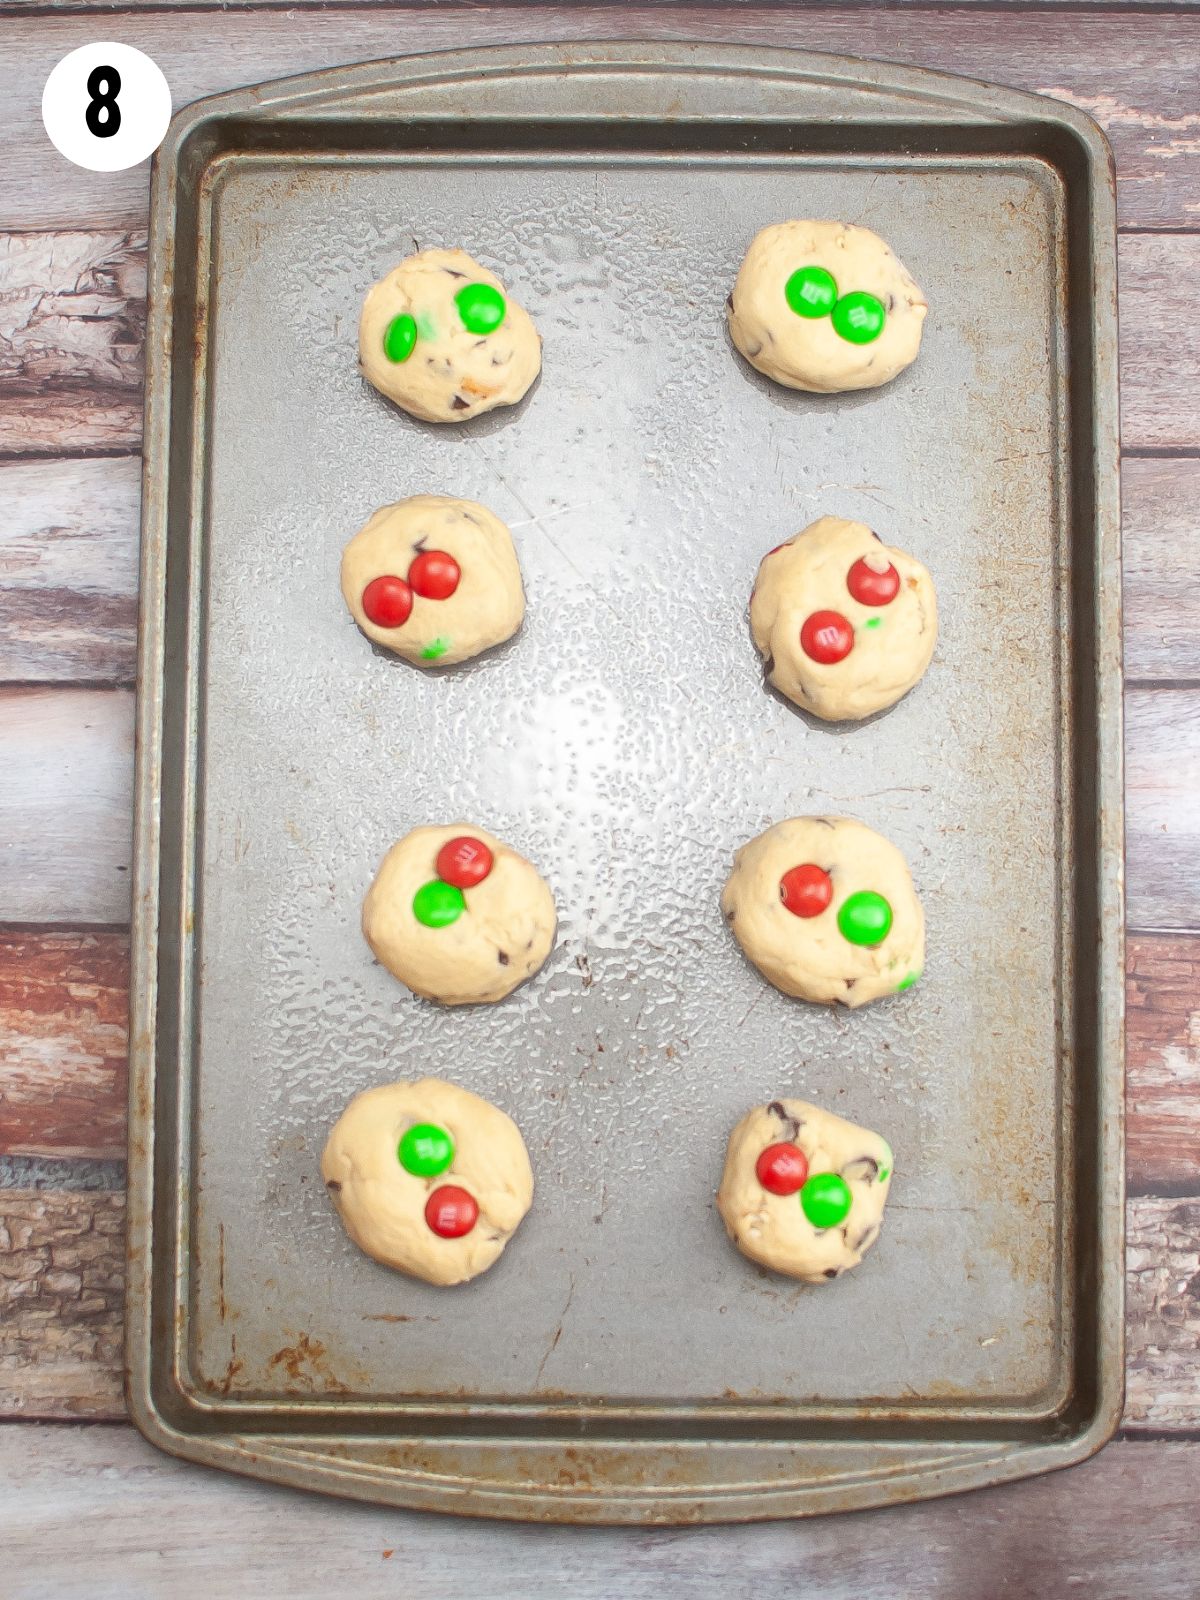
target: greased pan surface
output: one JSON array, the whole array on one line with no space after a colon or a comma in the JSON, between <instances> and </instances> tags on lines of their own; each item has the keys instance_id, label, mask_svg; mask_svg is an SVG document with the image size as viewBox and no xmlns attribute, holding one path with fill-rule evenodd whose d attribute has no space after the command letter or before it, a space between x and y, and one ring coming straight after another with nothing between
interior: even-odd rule
<instances>
[{"instance_id":1,"label":"greased pan surface","mask_svg":"<svg viewBox=\"0 0 1200 1600\"><path fill-rule=\"evenodd\" d=\"M130 1393L138 1424L168 1450L266 1477L399 1504L553 1520L687 1521L795 1514L918 1497L1061 1465L1098 1447L1116 1422L1121 1388L1120 687L1112 185L1104 143L1073 109L941 76L787 52L615 43L432 56L340 70L200 102L177 117L155 170L147 428L131 1159ZM328 1128L357 1089L431 1071L494 1099L522 1126L538 1181L533 1210L497 1268L446 1293L387 1272L354 1251L322 1190L317 1163ZM928 915L928 970L916 989L853 1014L788 1001L743 961L717 906L734 848L773 820L814 810L859 816L907 854ZM825 511L861 518L929 565L939 590L940 646L923 683L888 715L850 730L812 724L763 687L745 610L760 555ZM784 392L749 370L728 344L722 307L746 244L760 225L798 214L868 223L890 240L932 305L919 362L884 390L829 398ZM417 823L461 819L496 832L538 863L560 908L559 942L543 974L499 1006L448 1012L414 999L373 962L357 928L362 897L387 845ZM712 1203L728 1131L749 1105L782 1092L805 1096L884 1133L898 1159L883 1239L856 1274L821 1291L762 1274L730 1247ZM378 504L420 491L482 499L514 529L530 608L515 642L463 668L426 675L371 649L347 617L336 582L340 548ZM367 286L416 245L462 244L501 275L544 334L544 374L523 405L453 430L410 422L356 375L357 313Z\"/></svg>"}]
</instances>

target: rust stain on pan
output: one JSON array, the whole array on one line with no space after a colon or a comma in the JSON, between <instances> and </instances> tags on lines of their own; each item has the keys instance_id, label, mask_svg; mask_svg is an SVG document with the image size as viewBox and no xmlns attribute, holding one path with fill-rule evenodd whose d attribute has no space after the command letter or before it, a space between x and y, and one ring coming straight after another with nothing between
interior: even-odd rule
<instances>
[{"instance_id":1,"label":"rust stain on pan","mask_svg":"<svg viewBox=\"0 0 1200 1600\"><path fill-rule=\"evenodd\" d=\"M325 1344L301 1331L290 1345L286 1345L274 1353L267 1362L267 1370L282 1370L291 1389L312 1390L318 1388L334 1393L350 1393L349 1387L330 1370Z\"/></svg>"}]
</instances>

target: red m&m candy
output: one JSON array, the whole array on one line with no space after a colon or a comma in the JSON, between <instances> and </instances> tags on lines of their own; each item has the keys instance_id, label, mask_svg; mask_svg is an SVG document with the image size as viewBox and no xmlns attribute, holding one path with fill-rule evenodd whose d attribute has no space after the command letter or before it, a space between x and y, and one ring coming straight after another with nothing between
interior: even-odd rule
<instances>
[{"instance_id":1,"label":"red m&m candy","mask_svg":"<svg viewBox=\"0 0 1200 1600\"><path fill-rule=\"evenodd\" d=\"M407 621L413 607L413 592L407 581L395 575L383 575L372 580L364 589L361 598L362 608L369 622L380 628L399 628Z\"/></svg>"},{"instance_id":2,"label":"red m&m candy","mask_svg":"<svg viewBox=\"0 0 1200 1600\"><path fill-rule=\"evenodd\" d=\"M457 1238L465 1236L473 1229L478 1219L478 1206L473 1196L466 1190L456 1185L443 1185L434 1190L430 1195L425 1208L425 1218L430 1230L442 1238Z\"/></svg>"},{"instance_id":3,"label":"red m&m candy","mask_svg":"<svg viewBox=\"0 0 1200 1600\"><path fill-rule=\"evenodd\" d=\"M481 840L470 836L460 836L451 840L442 847L437 856L437 873L442 880L461 889L473 888L487 878L493 867L493 854Z\"/></svg>"},{"instance_id":4,"label":"red m&m candy","mask_svg":"<svg viewBox=\"0 0 1200 1600\"><path fill-rule=\"evenodd\" d=\"M792 1142L780 1142L769 1146L762 1151L756 1163L756 1174L761 1185L772 1194L786 1196L796 1193L803 1187L808 1175L808 1161L803 1151Z\"/></svg>"},{"instance_id":5,"label":"red m&m candy","mask_svg":"<svg viewBox=\"0 0 1200 1600\"><path fill-rule=\"evenodd\" d=\"M802 648L811 659L822 664L834 664L844 659L853 648L854 638L853 630L847 619L839 613L831 610L823 610L812 613L803 624L800 636Z\"/></svg>"},{"instance_id":6,"label":"red m&m candy","mask_svg":"<svg viewBox=\"0 0 1200 1600\"><path fill-rule=\"evenodd\" d=\"M408 581L414 592L424 598L435 600L444 600L450 598L458 587L461 577L461 569L457 562L449 553L438 550L422 551L411 563L408 574Z\"/></svg>"},{"instance_id":7,"label":"red m&m candy","mask_svg":"<svg viewBox=\"0 0 1200 1600\"><path fill-rule=\"evenodd\" d=\"M847 588L854 599L867 606L885 606L893 601L900 587L899 573L890 562L882 572L871 566L866 559L858 559L850 569L847 578Z\"/></svg>"},{"instance_id":8,"label":"red m&m candy","mask_svg":"<svg viewBox=\"0 0 1200 1600\"><path fill-rule=\"evenodd\" d=\"M780 896L785 908L797 917L808 918L821 914L830 904L833 896L833 884L828 872L814 864L808 863L791 868L780 880Z\"/></svg>"}]
</instances>

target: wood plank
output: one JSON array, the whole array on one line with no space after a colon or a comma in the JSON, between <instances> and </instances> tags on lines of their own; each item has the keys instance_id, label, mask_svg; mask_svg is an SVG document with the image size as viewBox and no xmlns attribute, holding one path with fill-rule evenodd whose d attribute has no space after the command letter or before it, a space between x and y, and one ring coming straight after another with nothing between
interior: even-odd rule
<instances>
[{"instance_id":1,"label":"wood plank","mask_svg":"<svg viewBox=\"0 0 1200 1600\"><path fill-rule=\"evenodd\" d=\"M0 1189L0 1417L122 1416L120 1343L123 1276L122 1195L84 1190ZM1200 1427L1200 1199L1134 1195L1128 1200L1127 1307L1128 1347L1126 1425L1131 1431L1184 1431Z\"/></svg>"},{"instance_id":2,"label":"wood plank","mask_svg":"<svg viewBox=\"0 0 1200 1600\"><path fill-rule=\"evenodd\" d=\"M29 931L0 929L0 1054L5 1064L0 1084L0 1155L68 1156L113 1159L124 1157L126 1138L127 1041L129 944L126 933L114 931Z\"/></svg>"},{"instance_id":3,"label":"wood plank","mask_svg":"<svg viewBox=\"0 0 1200 1600\"><path fill-rule=\"evenodd\" d=\"M105 451L137 445L140 438L145 302L145 234L77 232L0 234L0 453L31 452L63 454L65 432L72 451Z\"/></svg>"},{"instance_id":4,"label":"wood plank","mask_svg":"<svg viewBox=\"0 0 1200 1600\"><path fill-rule=\"evenodd\" d=\"M0 1084L0 1155L119 1159L125 1150L126 1027L128 1004L128 938L122 931L64 930L0 930L0 1050L6 1062L6 1077ZM1139 1193L1200 1193L1200 935L1131 935L1127 960L1128 1168L1131 1191Z\"/></svg>"},{"instance_id":5,"label":"wood plank","mask_svg":"<svg viewBox=\"0 0 1200 1600\"><path fill-rule=\"evenodd\" d=\"M1068 99L1096 116L1112 140L1121 182L1120 211L1123 225L1168 228L1195 225L1200 217L1200 114L1196 107L1194 66L1200 34L1196 11L1098 11L1081 18L1074 10L1020 11L931 7L636 7L578 5L558 8L506 8L230 10L221 15L220 48L214 48L210 24L154 9L137 18L137 45L155 58L167 76L176 107L223 89L338 64L416 52L509 42L662 37L792 46L929 66ZM38 109L48 67L67 51L97 38L95 18L88 14L10 18L0 68L0 100L7 108L9 133L0 214L12 228L142 227L146 221L147 165L117 174L89 174L66 163L45 139Z\"/></svg>"},{"instance_id":6,"label":"wood plank","mask_svg":"<svg viewBox=\"0 0 1200 1600\"><path fill-rule=\"evenodd\" d=\"M148 1446L130 1427L65 1428L12 1424L0 1430L0 1536L18 1600L127 1600L131 1594L198 1600L236 1594L240 1600L325 1600L336 1572L336 1592L370 1599L414 1592L492 1600L614 1600L712 1600L717 1594L740 1600L770 1592L822 1596L824 1600L888 1600L920 1594L958 1600L1032 1600L1070 1590L1097 1600L1195 1600L1196 1504L1200 1494L1200 1443L1118 1442L1077 1468L1016 1484L853 1517L692 1529L589 1529L485 1522L350 1504L244 1480L174 1460Z\"/></svg>"},{"instance_id":7,"label":"wood plank","mask_svg":"<svg viewBox=\"0 0 1200 1600\"><path fill-rule=\"evenodd\" d=\"M11 16L56 14L60 15L110 13L112 0L0 0L4 13ZM942 0L940 10L958 10L987 5L992 10L1053 10L1058 7L1080 10L1081 0ZM526 9L571 13L591 9L590 0L487 0L491 9L511 12ZM135 13L147 10L183 9L201 11L225 7L229 0L123 0L120 10ZM395 0L288 0L289 11L318 5L328 9L394 8ZM723 11L734 30L752 0L727 0L723 7L715 0L696 0L711 11ZM406 9L416 12L452 9L454 0L407 0ZM1200 0L1153 0L1157 10L1188 12L1200 6ZM1087 0L1087 9L1129 9L1132 0ZM647 13L678 8L674 0L641 0L641 9ZM870 10L879 6L881 0L843 0L842 9ZM888 5L903 9L927 9L929 0L887 0ZM760 13L790 5L793 0L758 0L755 9ZM249 9L277 6L280 0L239 0L240 6Z\"/></svg>"},{"instance_id":8,"label":"wood plank","mask_svg":"<svg viewBox=\"0 0 1200 1600\"><path fill-rule=\"evenodd\" d=\"M122 1194L0 1189L0 1415L36 1417L114 1417L123 1416L122 1357L124 1278L124 1198Z\"/></svg>"},{"instance_id":9,"label":"wood plank","mask_svg":"<svg viewBox=\"0 0 1200 1600\"><path fill-rule=\"evenodd\" d=\"M1200 939L1195 936L1142 935L1129 938L1127 956L1127 1171L1131 1192L1200 1195Z\"/></svg>"},{"instance_id":10,"label":"wood plank","mask_svg":"<svg viewBox=\"0 0 1200 1600\"><path fill-rule=\"evenodd\" d=\"M128 919L133 737L133 695L125 690L11 689L0 691L0 922L124 924Z\"/></svg>"},{"instance_id":11,"label":"wood plank","mask_svg":"<svg viewBox=\"0 0 1200 1600\"><path fill-rule=\"evenodd\" d=\"M121 690L0 689L0 922L123 923L128 914L133 696ZM1133 689L1126 695L1128 923L1133 930L1200 930L1200 689Z\"/></svg>"},{"instance_id":12,"label":"wood plank","mask_svg":"<svg viewBox=\"0 0 1200 1600\"><path fill-rule=\"evenodd\" d=\"M1124 632L1126 673L1130 680L1200 680L1200 585L1195 581L1191 551L1196 531L1196 507L1200 500L1200 459L1128 459L1122 465L1124 556Z\"/></svg>"},{"instance_id":13,"label":"wood plank","mask_svg":"<svg viewBox=\"0 0 1200 1600\"><path fill-rule=\"evenodd\" d=\"M140 448L141 435L142 330L144 326L145 246L143 235L113 231L0 236L0 268L10 275L0 299L0 453L56 455ZM1126 449L1200 449L1200 319L1192 314L1190 285L1200 280L1200 233L1125 236L1120 239L1122 435ZM1172 514L1185 516L1181 498Z\"/></svg>"},{"instance_id":14,"label":"wood plank","mask_svg":"<svg viewBox=\"0 0 1200 1600\"><path fill-rule=\"evenodd\" d=\"M1128 919L1131 929L1200 929L1200 691L1192 689L1133 689L1126 694L1126 798L1127 812L1126 871Z\"/></svg>"},{"instance_id":15,"label":"wood plank","mask_svg":"<svg viewBox=\"0 0 1200 1600\"><path fill-rule=\"evenodd\" d=\"M1155 235L1122 236L1119 245L1119 280L1122 440L1126 448L1194 449L1200 446L1200 317L1179 315L1172 304L1181 282L1194 282L1200 263L1200 235Z\"/></svg>"},{"instance_id":16,"label":"wood plank","mask_svg":"<svg viewBox=\"0 0 1200 1600\"><path fill-rule=\"evenodd\" d=\"M1126 1422L1132 1429L1166 1430L1198 1427L1200 1420L1200 1197L1175 1199L1137 1197L1127 1207L1127 1326L1128 1332Z\"/></svg>"},{"instance_id":17,"label":"wood plank","mask_svg":"<svg viewBox=\"0 0 1200 1600\"><path fill-rule=\"evenodd\" d=\"M0 529L0 680L129 682L134 674L140 460L129 457L0 463L0 499L9 511ZM1200 459L1127 459L1123 465L1126 672L1131 680L1200 679L1200 589L1178 556L1193 536L1194 506L1200 498Z\"/></svg>"},{"instance_id":18,"label":"wood plank","mask_svg":"<svg viewBox=\"0 0 1200 1600\"><path fill-rule=\"evenodd\" d=\"M133 681L136 659L138 522L140 506L140 459L126 457L0 463L0 501L7 509L0 531L0 681L46 682L80 680L121 683ZM0 434L12 422L0 422Z\"/></svg>"}]
</instances>

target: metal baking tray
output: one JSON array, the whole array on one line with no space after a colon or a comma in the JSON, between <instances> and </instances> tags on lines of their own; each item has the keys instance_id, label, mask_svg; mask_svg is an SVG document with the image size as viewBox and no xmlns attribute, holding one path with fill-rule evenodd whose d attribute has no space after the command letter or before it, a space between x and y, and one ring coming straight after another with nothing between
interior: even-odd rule
<instances>
[{"instance_id":1,"label":"metal baking tray","mask_svg":"<svg viewBox=\"0 0 1200 1600\"><path fill-rule=\"evenodd\" d=\"M547 1520L682 1522L786 1516L915 1499L1080 1461L1114 1429L1122 1399L1122 815L1113 177L1101 134L1071 107L934 74L792 52L681 44L616 43L472 51L357 66L205 100L178 115L158 156L153 187L141 634L132 1078L129 1395L138 1426L168 1451L269 1479L412 1507ZM538 1178L534 1209L497 1268L467 1287L441 1292L381 1269L353 1249L321 1188L318 1152L346 1098L369 1085L432 1070L497 1100L523 1127ZM911 860L930 928L927 976L914 991L853 1014L794 1003L761 981L724 929L717 899L734 847L776 818L846 811L887 833ZM866 519L933 569L943 622L935 664L906 701L865 727L817 727L764 689L745 614L760 554L825 511ZM842 217L882 231L928 293L931 309L919 362L883 391L817 398L774 388L733 355L722 308L745 244L763 223L793 215ZM544 973L500 1006L448 1012L414 999L373 962L357 928L361 899L384 848L415 823L463 818L495 831L538 862L557 896L561 936ZM337 591L339 549L378 504L424 490L480 498L512 525L528 585L529 618L512 645L463 668L425 675L366 647ZM786 1093L806 1096L886 1134L898 1159L885 1236L858 1273L818 1291L760 1272L730 1248L712 1204L728 1131L749 1104ZM365 288L415 245L461 243L501 273L545 335L544 376L523 405L454 430L415 424L365 387L355 371L355 320Z\"/></svg>"}]
</instances>

